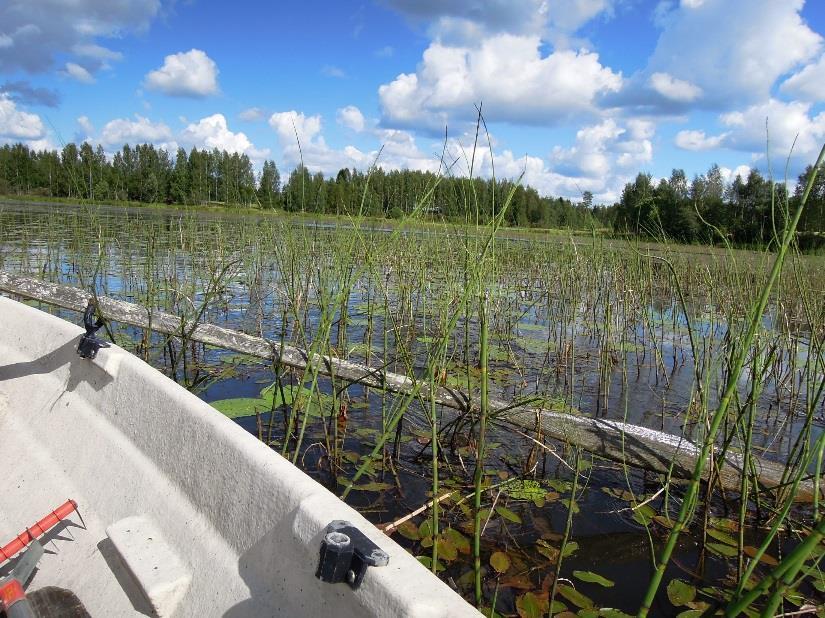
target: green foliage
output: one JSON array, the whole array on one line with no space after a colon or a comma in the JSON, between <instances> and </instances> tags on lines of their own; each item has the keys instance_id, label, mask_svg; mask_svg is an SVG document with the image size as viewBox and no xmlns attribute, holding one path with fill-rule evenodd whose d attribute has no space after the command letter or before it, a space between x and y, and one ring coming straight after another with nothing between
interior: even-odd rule
<instances>
[{"instance_id":1,"label":"green foliage","mask_svg":"<svg viewBox=\"0 0 825 618\"><path fill-rule=\"evenodd\" d=\"M492 554L490 558L490 565L499 573L504 573L511 567L511 559L505 552L497 551Z\"/></svg>"},{"instance_id":2,"label":"green foliage","mask_svg":"<svg viewBox=\"0 0 825 618\"><path fill-rule=\"evenodd\" d=\"M613 587L616 583L602 576L590 571L586 571L574 570L573 575L578 579L585 582L594 583L607 588Z\"/></svg>"},{"instance_id":3,"label":"green foliage","mask_svg":"<svg viewBox=\"0 0 825 618\"><path fill-rule=\"evenodd\" d=\"M547 614L549 607L549 603L546 596L537 595L532 592L528 592L516 599L516 608L520 618L540 618ZM553 610L562 611L557 604Z\"/></svg>"},{"instance_id":4,"label":"green foliage","mask_svg":"<svg viewBox=\"0 0 825 618\"><path fill-rule=\"evenodd\" d=\"M672 604L676 606L682 606L693 601L696 595L696 589L695 587L680 579L672 579L667 586L667 595Z\"/></svg>"},{"instance_id":5,"label":"green foliage","mask_svg":"<svg viewBox=\"0 0 825 618\"><path fill-rule=\"evenodd\" d=\"M737 245L764 245L774 240L774 232L780 235L785 228L789 204L791 212L801 196L799 187L804 187L811 172L810 166L800 177L796 196L788 203L784 183L772 183L753 169L744 180L740 175L726 186L719 167L714 164L705 175L698 175L689 184L683 170L675 169L668 180L662 179L657 186L649 174L639 174L635 181L626 185L614 212L613 227L617 233L629 233L636 236L665 237L685 242L707 241L721 242L720 234ZM817 234L825 230L825 181L820 180L814 189L799 228L803 238L811 248L825 243Z\"/></svg>"},{"instance_id":6,"label":"green foliage","mask_svg":"<svg viewBox=\"0 0 825 618\"><path fill-rule=\"evenodd\" d=\"M514 500L520 500L531 501L544 498L546 492L539 482L534 480L514 479L502 487L502 492Z\"/></svg>"},{"instance_id":7,"label":"green foliage","mask_svg":"<svg viewBox=\"0 0 825 618\"><path fill-rule=\"evenodd\" d=\"M522 520L520 516L509 509L500 505L495 507L495 510L500 516L509 521L517 524L521 524Z\"/></svg>"},{"instance_id":8,"label":"green foliage","mask_svg":"<svg viewBox=\"0 0 825 618\"><path fill-rule=\"evenodd\" d=\"M276 409L283 405L292 406L299 393L299 386L284 385L283 389L277 388L273 385L263 389L258 398L232 398L210 402L212 406L229 418L237 418L256 414ZM305 409L310 415L321 416L327 397L318 393L312 393L309 389L303 388ZM322 405L317 402L320 396Z\"/></svg>"},{"instance_id":9,"label":"green foliage","mask_svg":"<svg viewBox=\"0 0 825 618\"><path fill-rule=\"evenodd\" d=\"M0 194L35 195L95 200L255 206L268 209L282 208L288 211L349 216L360 215L398 219L413 211L429 187L435 187L421 212L423 217L475 222L475 208L470 213L465 196L471 181L481 209L479 216L483 224L493 221L493 203L501 204L505 196L513 192L511 206L506 210L505 225L591 229L601 224L592 205L592 195L577 205L567 199L541 196L532 187L518 186L509 180L468 179L448 176L438 179L434 173L409 170L385 171L379 167L369 173L342 168L333 179L299 165L282 185L281 174L273 161L265 161L257 178L248 155L216 150L178 149L173 155L151 144L125 145L109 159L101 148L93 149L87 142L78 147L70 142L60 151L35 151L22 144L0 146Z\"/></svg>"}]
</instances>

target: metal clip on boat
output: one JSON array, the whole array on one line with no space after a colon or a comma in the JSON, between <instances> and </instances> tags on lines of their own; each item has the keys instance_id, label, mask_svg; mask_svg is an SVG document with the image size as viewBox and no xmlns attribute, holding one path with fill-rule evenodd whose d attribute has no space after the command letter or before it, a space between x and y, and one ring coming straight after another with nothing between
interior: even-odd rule
<instances>
[{"instance_id":1,"label":"metal clip on boat","mask_svg":"<svg viewBox=\"0 0 825 618\"><path fill-rule=\"evenodd\" d=\"M94 359L100 348L105 348L111 345L97 338L95 334L98 329L104 324L103 320L99 318L95 321L95 314L97 306L96 301L92 298L90 298L86 307L83 320L86 333L82 335L76 352L83 358Z\"/></svg>"},{"instance_id":2,"label":"metal clip on boat","mask_svg":"<svg viewBox=\"0 0 825 618\"><path fill-rule=\"evenodd\" d=\"M356 589L360 586L369 565L377 567L387 565L389 561L389 556L352 524L348 521L342 520L335 520L327 525L325 535L321 543L320 554L320 559L316 575L320 580L329 583L336 583L347 582L352 589Z\"/></svg>"}]
</instances>

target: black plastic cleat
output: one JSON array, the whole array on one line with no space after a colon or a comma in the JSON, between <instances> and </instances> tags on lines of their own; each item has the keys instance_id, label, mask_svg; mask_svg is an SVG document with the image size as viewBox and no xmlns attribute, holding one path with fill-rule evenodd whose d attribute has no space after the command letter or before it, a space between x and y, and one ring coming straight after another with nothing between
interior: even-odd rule
<instances>
[{"instance_id":1,"label":"black plastic cleat","mask_svg":"<svg viewBox=\"0 0 825 618\"><path fill-rule=\"evenodd\" d=\"M316 575L320 580L329 583L338 583L345 582L353 589L357 589L363 580L367 567L372 566L378 567L387 565L389 561L389 556L352 524L344 520L336 520L327 525L325 535L322 541L320 551L320 559Z\"/></svg>"}]
</instances>

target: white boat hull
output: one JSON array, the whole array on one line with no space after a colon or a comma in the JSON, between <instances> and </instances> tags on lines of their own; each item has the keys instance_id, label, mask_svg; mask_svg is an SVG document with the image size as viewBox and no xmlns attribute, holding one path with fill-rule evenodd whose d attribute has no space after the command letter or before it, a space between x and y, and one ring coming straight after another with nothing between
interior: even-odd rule
<instances>
[{"instance_id":1,"label":"white boat hull","mask_svg":"<svg viewBox=\"0 0 825 618\"><path fill-rule=\"evenodd\" d=\"M0 297L0 468L4 479L0 491L0 545L69 498L76 500L83 522L76 515L47 538L47 550L29 586L30 591L50 584L74 591L92 616L172 615L177 616L367 616L459 616L479 614L414 558L343 502L230 420L140 360L116 346L102 350L94 361L81 359L74 352L83 329L22 304ZM391 557L387 566L369 568L360 589L320 582L315 576L324 529L334 519L348 519ZM152 550L122 548L107 535L130 518L137 518L162 536ZM150 561L164 555L157 580L127 567L123 560Z\"/></svg>"}]
</instances>

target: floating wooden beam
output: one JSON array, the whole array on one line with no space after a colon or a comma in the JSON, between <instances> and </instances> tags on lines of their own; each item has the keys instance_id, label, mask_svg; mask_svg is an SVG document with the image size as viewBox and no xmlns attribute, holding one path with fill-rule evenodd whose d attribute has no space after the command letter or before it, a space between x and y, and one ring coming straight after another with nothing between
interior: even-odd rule
<instances>
[{"instance_id":1,"label":"floating wooden beam","mask_svg":"<svg viewBox=\"0 0 825 618\"><path fill-rule=\"evenodd\" d=\"M678 478L690 478L701 450L686 438L618 421L590 418L491 399L490 407L497 418L534 432L540 423L542 434L611 460L658 473L671 473ZM280 359L281 364L300 370L316 366L320 373L367 386L403 394L417 394L426 400L431 397L428 383L407 376L350 362L339 358L309 353L302 349L207 323L185 324L176 316L101 295L98 299L100 313L107 319L175 336L187 333L192 340L266 359ZM0 291L82 313L87 305L90 295L81 289L0 271ZM477 408L478 399L460 390L439 386L433 390L433 398L438 404L462 411ZM739 489L743 463L739 454L728 454L724 462L717 462L722 487L735 491ZM783 482L784 466L754 457L754 464L759 481L764 487L775 488ZM798 487L796 500L806 502L813 501L814 484L804 480Z\"/></svg>"}]
</instances>

